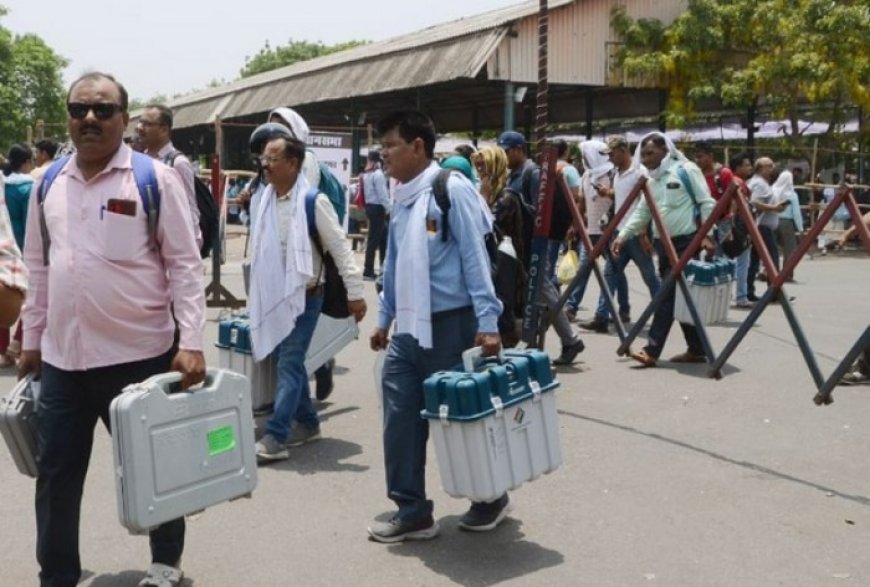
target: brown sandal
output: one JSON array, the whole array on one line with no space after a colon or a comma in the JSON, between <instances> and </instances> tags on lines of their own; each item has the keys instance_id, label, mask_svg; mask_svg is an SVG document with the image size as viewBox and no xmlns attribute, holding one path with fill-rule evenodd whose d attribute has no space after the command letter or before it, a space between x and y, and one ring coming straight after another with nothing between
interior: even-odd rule
<instances>
[{"instance_id":1,"label":"brown sandal","mask_svg":"<svg viewBox=\"0 0 870 587\"><path fill-rule=\"evenodd\" d=\"M656 366L657 359L649 354L644 350L640 350L642 351L636 352L629 351L629 356L636 361L640 363L643 367L647 368L651 368Z\"/></svg>"}]
</instances>

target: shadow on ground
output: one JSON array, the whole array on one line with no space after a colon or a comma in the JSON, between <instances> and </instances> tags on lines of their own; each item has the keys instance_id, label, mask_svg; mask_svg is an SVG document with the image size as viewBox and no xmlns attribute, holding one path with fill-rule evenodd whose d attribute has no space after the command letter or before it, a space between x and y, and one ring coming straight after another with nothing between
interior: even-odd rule
<instances>
[{"instance_id":1,"label":"shadow on ground","mask_svg":"<svg viewBox=\"0 0 870 587\"><path fill-rule=\"evenodd\" d=\"M300 447L290 448L290 459L267 466L274 469L294 472L304 475L308 475L320 472L347 472L358 473L368 471L369 466L350 463L345 461L362 454L363 450L361 445L336 438L323 438Z\"/></svg>"},{"instance_id":2,"label":"shadow on ground","mask_svg":"<svg viewBox=\"0 0 870 587\"><path fill-rule=\"evenodd\" d=\"M563 564L564 554L524 539L521 529L522 522L509 517L495 530L485 533L472 533L459 530L457 524L459 516L447 516L439 520L441 535L433 541L421 542L408 542L389 546L390 552L396 555L416 558L434 572L449 578L452 582L468 587L486 587L531 574L543 569Z\"/></svg>"}]
</instances>

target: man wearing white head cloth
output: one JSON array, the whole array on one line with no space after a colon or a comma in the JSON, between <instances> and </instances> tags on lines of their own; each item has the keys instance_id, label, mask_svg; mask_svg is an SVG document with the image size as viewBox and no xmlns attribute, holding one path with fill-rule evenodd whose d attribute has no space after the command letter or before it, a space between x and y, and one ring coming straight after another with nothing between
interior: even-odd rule
<instances>
[{"instance_id":1,"label":"man wearing white head cloth","mask_svg":"<svg viewBox=\"0 0 870 587\"><path fill-rule=\"evenodd\" d=\"M642 163L648 171L648 185L679 257L691 242L701 224L711 213L715 205L702 172L680 152L666 135L654 131L645 136L638 145L635 154L636 165ZM632 358L647 367L654 367L661 354L674 319L675 289L673 284L653 317L647 344L642 351L630 353ZM643 231L651 219L651 212L645 200L641 200L627 223L621 230L613 246L614 254L618 255L625 241ZM703 362L707 359L696 329L693 325L680 323L688 347L687 351L671 358L671 362ZM659 274L663 278L671 271L670 262L665 252L657 226L653 225L653 232L659 260ZM710 253L716 249L711 231L702 241L702 247Z\"/></svg>"},{"instance_id":2,"label":"man wearing white head cloth","mask_svg":"<svg viewBox=\"0 0 870 587\"><path fill-rule=\"evenodd\" d=\"M277 352L278 381L273 414L266 425L266 433L256 446L258 461L267 462L289 458L288 448L318 438L320 434L320 423L309 396L308 378L304 361L323 302L323 264L320 252L309 234L306 197L318 184L311 185L304 173L307 156L304 143L282 130L266 141L260 160L267 184L258 197L258 204L252 207L252 235L250 307L251 338L254 360L261 361L273 352ZM347 290L349 311L360 322L366 311L361 271L354 262L351 250L332 204L326 195L317 192L314 204L314 221L322 248L332 256Z\"/></svg>"}]
</instances>

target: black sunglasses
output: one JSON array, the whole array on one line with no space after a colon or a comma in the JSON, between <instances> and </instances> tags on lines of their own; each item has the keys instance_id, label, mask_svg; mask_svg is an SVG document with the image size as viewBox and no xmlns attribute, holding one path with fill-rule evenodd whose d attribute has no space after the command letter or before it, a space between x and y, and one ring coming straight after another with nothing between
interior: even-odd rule
<instances>
[{"instance_id":1,"label":"black sunglasses","mask_svg":"<svg viewBox=\"0 0 870 587\"><path fill-rule=\"evenodd\" d=\"M122 107L118 104L112 103L88 103L72 102L67 104L67 111L70 117L78 120L83 119L87 116L89 111L93 111L95 117L99 120L107 120L111 118L117 113L123 111Z\"/></svg>"}]
</instances>

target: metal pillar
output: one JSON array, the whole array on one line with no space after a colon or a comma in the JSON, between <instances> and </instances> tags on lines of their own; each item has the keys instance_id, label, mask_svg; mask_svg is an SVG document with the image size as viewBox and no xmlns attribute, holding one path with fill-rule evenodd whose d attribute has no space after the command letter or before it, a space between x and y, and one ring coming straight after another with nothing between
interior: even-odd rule
<instances>
[{"instance_id":1,"label":"metal pillar","mask_svg":"<svg viewBox=\"0 0 870 587\"><path fill-rule=\"evenodd\" d=\"M506 131L513 130L515 117L514 110L514 96L515 88L513 82L509 81L505 81L504 108L504 130Z\"/></svg>"}]
</instances>

